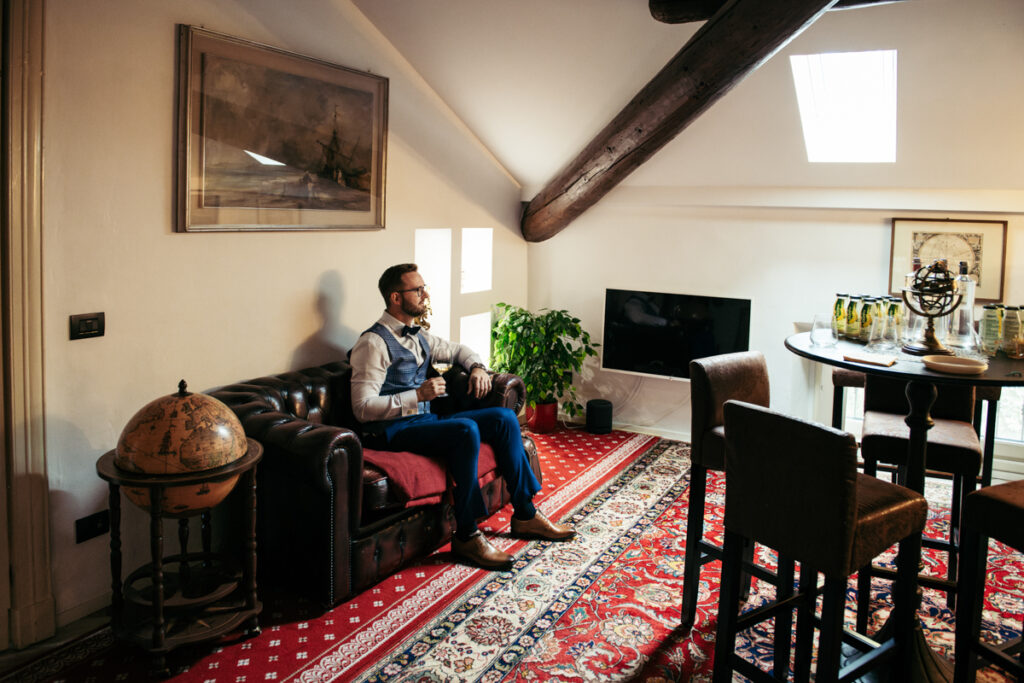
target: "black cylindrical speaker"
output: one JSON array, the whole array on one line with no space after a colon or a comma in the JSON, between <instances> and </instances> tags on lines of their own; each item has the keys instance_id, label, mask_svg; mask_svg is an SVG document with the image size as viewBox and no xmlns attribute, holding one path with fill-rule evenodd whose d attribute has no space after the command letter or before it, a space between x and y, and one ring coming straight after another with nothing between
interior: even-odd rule
<instances>
[{"instance_id":1,"label":"black cylindrical speaker","mask_svg":"<svg viewBox=\"0 0 1024 683\"><path fill-rule=\"evenodd\" d=\"M602 399L592 399L587 402L586 407L586 429L589 433L596 434L606 434L610 432L612 427L612 402Z\"/></svg>"}]
</instances>

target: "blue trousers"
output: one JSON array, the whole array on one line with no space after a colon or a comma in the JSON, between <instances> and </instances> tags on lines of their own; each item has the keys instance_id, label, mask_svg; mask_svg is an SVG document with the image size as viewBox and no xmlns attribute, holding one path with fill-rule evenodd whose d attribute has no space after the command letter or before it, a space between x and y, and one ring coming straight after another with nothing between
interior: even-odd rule
<instances>
[{"instance_id":1,"label":"blue trousers","mask_svg":"<svg viewBox=\"0 0 1024 683\"><path fill-rule=\"evenodd\" d=\"M478 482L478 456L481 442L488 443L494 451L498 470L508 486L516 516L525 519L531 518L535 511L531 498L541 487L529 464L523 445L519 424L515 414L508 408L493 407L456 413L449 416L423 415L391 425L384 436L387 450L404 451L439 457L444 461L454 482L454 511L457 536L464 539L476 530L476 519L486 516L488 511Z\"/></svg>"}]
</instances>

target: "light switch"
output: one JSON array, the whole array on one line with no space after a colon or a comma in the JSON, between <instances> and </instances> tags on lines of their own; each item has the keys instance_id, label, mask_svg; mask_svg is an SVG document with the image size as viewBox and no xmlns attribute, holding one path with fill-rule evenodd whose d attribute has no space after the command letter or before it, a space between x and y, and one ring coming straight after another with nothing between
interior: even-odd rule
<instances>
[{"instance_id":1,"label":"light switch","mask_svg":"<svg viewBox=\"0 0 1024 683\"><path fill-rule=\"evenodd\" d=\"M104 312L96 312L85 314L74 314L69 317L69 328L70 340L74 340L86 338L103 336L105 328L105 316Z\"/></svg>"}]
</instances>

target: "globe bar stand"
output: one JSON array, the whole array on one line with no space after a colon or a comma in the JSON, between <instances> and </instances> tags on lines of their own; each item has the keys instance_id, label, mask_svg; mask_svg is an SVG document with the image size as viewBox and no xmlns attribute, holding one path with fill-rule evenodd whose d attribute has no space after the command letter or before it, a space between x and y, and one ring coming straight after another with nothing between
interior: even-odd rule
<instances>
[{"instance_id":1,"label":"globe bar stand","mask_svg":"<svg viewBox=\"0 0 1024 683\"><path fill-rule=\"evenodd\" d=\"M154 655L152 671L155 676L170 677L165 655L176 647L219 637L243 625L245 638L259 634L258 616L262 608L256 589L256 505L255 468L262 455L262 445L248 438L247 454L226 465L208 470L172 475L139 474L125 471L115 465L116 450L109 451L96 462L97 474L109 484L111 570L112 588L111 624L115 637L137 644ZM166 489L215 483L237 476L244 493L243 531L244 549L241 559L211 552L211 514L209 508L193 510L177 515L168 515L163 508ZM122 583L121 486L148 490L149 498L151 562L134 571ZM164 557L163 522L166 517L177 517L180 554ZM188 553L188 516L201 515L201 553Z\"/></svg>"}]
</instances>

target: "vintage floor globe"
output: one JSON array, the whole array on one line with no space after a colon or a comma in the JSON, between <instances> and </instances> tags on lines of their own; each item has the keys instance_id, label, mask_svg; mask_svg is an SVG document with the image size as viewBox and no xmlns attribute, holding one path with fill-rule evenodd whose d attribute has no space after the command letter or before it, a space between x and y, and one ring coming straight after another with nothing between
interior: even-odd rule
<instances>
[{"instance_id":1,"label":"vintage floor globe","mask_svg":"<svg viewBox=\"0 0 1024 683\"><path fill-rule=\"evenodd\" d=\"M178 392L152 401L135 414L123 429L118 442L114 462L119 469L127 472L150 475L171 475L206 471L226 465L244 456L248 448L243 428L237 417L225 404L210 396L186 392L186 384L182 379ZM238 479L236 475L222 481L165 488L162 510L165 515L182 517L192 515L217 505L231 492ZM123 486L126 496L133 502L146 510L150 510L150 490L146 487Z\"/></svg>"}]
</instances>

